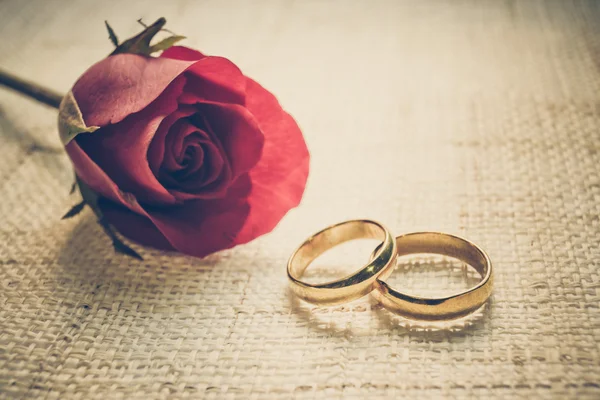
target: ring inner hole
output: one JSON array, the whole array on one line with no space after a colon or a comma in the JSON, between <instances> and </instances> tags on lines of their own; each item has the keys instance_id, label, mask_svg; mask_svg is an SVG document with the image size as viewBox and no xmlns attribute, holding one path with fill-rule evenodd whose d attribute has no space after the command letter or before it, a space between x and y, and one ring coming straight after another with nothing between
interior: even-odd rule
<instances>
[{"instance_id":1,"label":"ring inner hole","mask_svg":"<svg viewBox=\"0 0 600 400\"><path fill-rule=\"evenodd\" d=\"M382 241L377 239L365 238L367 239L355 239L340 244L326 251L309 264L302 276L302 281L311 284L318 284L338 280L354 273L364 267L368 262L368 256Z\"/></svg>"},{"instance_id":2,"label":"ring inner hole","mask_svg":"<svg viewBox=\"0 0 600 400\"><path fill-rule=\"evenodd\" d=\"M329 250L339 247L345 243L360 239L378 239L380 244L385 238L385 234L382 228L378 225L370 221L358 221L350 221L331 227L320 232L307 239L294 255L290 263L289 270L291 275L297 279L302 278L305 283L311 283L304 280L305 270ZM356 252L361 250L345 246L333 253L344 254L346 260L354 257ZM341 274L340 278L345 277L356 272L366 265L369 261L365 261L352 271L346 274ZM336 265L349 265L341 261L337 261L334 265L329 265L328 271L335 270ZM355 266L365 258L361 257L350 264ZM320 284L332 282L328 280L326 281L319 281Z\"/></svg>"},{"instance_id":3,"label":"ring inner hole","mask_svg":"<svg viewBox=\"0 0 600 400\"><path fill-rule=\"evenodd\" d=\"M419 297L438 298L462 292L475 286L480 282L482 278L479 272L472 266L456 258L437 254L420 253L400 256L397 260L397 267L386 281L393 289L406 294Z\"/></svg>"}]
</instances>

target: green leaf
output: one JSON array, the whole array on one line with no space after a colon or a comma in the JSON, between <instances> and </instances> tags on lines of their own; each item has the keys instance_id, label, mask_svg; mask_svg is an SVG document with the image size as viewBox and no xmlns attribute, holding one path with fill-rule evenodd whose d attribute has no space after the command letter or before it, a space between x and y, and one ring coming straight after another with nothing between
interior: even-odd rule
<instances>
[{"instance_id":1,"label":"green leaf","mask_svg":"<svg viewBox=\"0 0 600 400\"><path fill-rule=\"evenodd\" d=\"M147 26L142 32L120 44L110 55L125 53L139 54L146 55L150 55L150 42L153 38L163 27L166 23L166 19L162 17L151 25Z\"/></svg>"},{"instance_id":2,"label":"green leaf","mask_svg":"<svg viewBox=\"0 0 600 400\"><path fill-rule=\"evenodd\" d=\"M86 184L78 177L76 177L78 187L85 203L93 210L97 217L99 223L108 237L112 240L112 244L115 252L123 254L140 260L144 260L138 253L127 245L119 238L114 229L105 218L98 205L98 195Z\"/></svg>"},{"instance_id":3,"label":"green leaf","mask_svg":"<svg viewBox=\"0 0 600 400\"><path fill-rule=\"evenodd\" d=\"M75 216L79 214L84 208L86 204L84 200L79 203L75 205L65 214L63 216L61 219L67 219Z\"/></svg>"},{"instance_id":4,"label":"green leaf","mask_svg":"<svg viewBox=\"0 0 600 400\"><path fill-rule=\"evenodd\" d=\"M164 39L158 43L150 47L150 53L153 53L159 51L163 51L173 46L174 45L178 42L186 38L185 36L178 35L174 35Z\"/></svg>"},{"instance_id":5,"label":"green leaf","mask_svg":"<svg viewBox=\"0 0 600 400\"><path fill-rule=\"evenodd\" d=\"M95 191L94 191L84 182L76 174L76 183L78 187L82 197L85 203L89 206L99 219L103 218L103 215L98 205L98 196Z\"/></svg>"},{"instance_id":6,"label":"green leaf","mask_svg":"<svg viewBox=\"0 0 600 400\"><path fill-rule=\"evenodd\" d=\"M72 140L80 133L96 131L100 127L96 126L86 126L81 112L72 92L70 90L63 98L59 107L58 122L59 134L63 145L67 145Z\"/></svg>"},{"instance_id":7,"label":"green leaf","mask_svg":"<svg viewBox=\"0 0 600 400\"><path fill-rule=\"evenodd\" d=\"M137 22L144 26L144 30L142 32L118 45L111 55L125 53L138 54L148 56L155 52L164 51L185 38L184 36L173 34L153 45L149 44L159 31L163 31L173 33L163 28L166 23L166 19L161 17L151 25L144 24L140 18ZM111 30L107 23L107 27L109 30L109 36Z\"/></svg>"},{"instance_id":8,"label":"green leaf","mask_svg":"<svg viewBox=\"0 0 600 400\"><path fill-rule=\"evenodd\" d=\"M117 37L114 31L107 21L105 19L105 23L109 36L109 38L116 48L117 47L119 46L119 42Z\"/></svg>"}]
</instances>

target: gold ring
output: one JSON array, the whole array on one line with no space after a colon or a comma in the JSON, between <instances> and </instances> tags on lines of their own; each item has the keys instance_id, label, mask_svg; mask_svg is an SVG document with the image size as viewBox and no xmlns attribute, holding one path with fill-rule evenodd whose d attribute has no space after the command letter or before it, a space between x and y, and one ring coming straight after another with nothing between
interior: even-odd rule
<instances>
[{"instance_id":1,"label":"gold ring","mask_svg":"<svg viewBox=\"0 0 600 400\"><path fill-rule=\"evenodd\" d=\"M374 221L368 220L351 220L331 226L315 234L306 240L291 256L288 262L287 270L291 288L297 296L308 302L324 305L333 305L351 301L365 295L375 289L377 277L386 277L392 272L397 250L394 238L384 226ZM310 284L299 280L306 269L317 257L335 246L348 241L362 238L374 238L382 241L369 263L358 271L348 276L338 280L319 284Z\"/></svg>"},{"instance_id":2,"label":"gold ring","mask_svg":"<svg viewBox=\"0 0 600 400\"><path fill-rule=\"evenodd\" d=\"M398 256L420 253L430 253L444 255L456 258L474 267L481 276L482 280L474 287L460 293L445 297L435 298L424 298L401 293L393 289L382 279L378 279L376 289L371 293L387 309L397 314L411 319L430 320L446 320L460 318L472 313L483 305L491 294L493 281L492 266L490 259L484 251L476 245L462 238L448 234L432 232L417 232L396 237Z\"/></svg>"}]
</instances>

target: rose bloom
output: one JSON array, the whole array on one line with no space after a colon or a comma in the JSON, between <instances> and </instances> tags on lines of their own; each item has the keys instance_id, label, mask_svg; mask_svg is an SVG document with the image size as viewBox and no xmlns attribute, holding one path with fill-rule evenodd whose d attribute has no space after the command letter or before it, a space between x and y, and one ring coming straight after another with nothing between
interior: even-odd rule
<instances>
[{"instance_id":1,"label":"rose bloom","mask_svg":"<svg viewBox=\"0 0 600 400\"><path fill-rule=\"evenodd\" d=\"M283 110L274 96L252 79L246 76L230 61L221 57L206 56L192 49L178 46L165 50L159 58L129 54L115 54L95 64L79 78L72 90L86 125L101 127L94 132L79 134L65 146L78 177L100 196L98 204L106 220L125 236L139 243L161 249L177 251L199 257L246 242L271 231L286 213L300 202L308 176L309 154L300 129L292 117Z\"/></svg>"}]
</instances>

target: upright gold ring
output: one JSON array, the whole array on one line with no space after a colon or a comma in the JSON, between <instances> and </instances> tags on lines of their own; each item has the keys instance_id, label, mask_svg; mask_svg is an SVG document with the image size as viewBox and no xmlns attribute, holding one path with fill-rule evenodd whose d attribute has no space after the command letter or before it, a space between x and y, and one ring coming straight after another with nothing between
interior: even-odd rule
<instances>
[{"instance_id":1,"label":"upright gold ring","mask_svg":"<svg viewBox=\"0 0 600 400\"><path fill-rule=\"evenodd\" d=\"M351 301L367 294L376 287L378 277L385 278L391 273L395 264L397 250L396 242L390 232L384 226L377 222L369 220L351 220L331 226L315 234L306 240L291 256L288 262L287 271L292 291L299 297L305 301L322 305L333 305ZM304 282L300 279L311 262L326 251L337 245L353 239L372 238L383 241L376 250L370 262L365 266L351 275L338 280L317 284L311 284Z\"/></svg>"},{"instance_id":2,"label":"upright gold ring","mask_svg":"<svg viewBox=\"0 0 600 400\"><path fill-rule=\"evenodd\" d=\"M398 256L420 253L429 253L445 255L456 258L474 267L481 276L481 281L474 287L454 295L436 298L426 298L404 294L393 289L384 281L385 277L377 280L377 288L371 294L386 308L395 313L411 319L430 320L444 320L460 318L473 312L482 306L491 294L493 281L492 264L486 253L476 245L462 238L448 234L433 232L417 232L396 237Z\"/></svg>"}]
</instances>

